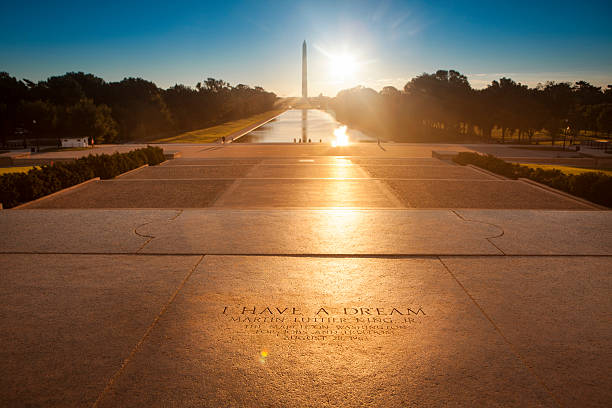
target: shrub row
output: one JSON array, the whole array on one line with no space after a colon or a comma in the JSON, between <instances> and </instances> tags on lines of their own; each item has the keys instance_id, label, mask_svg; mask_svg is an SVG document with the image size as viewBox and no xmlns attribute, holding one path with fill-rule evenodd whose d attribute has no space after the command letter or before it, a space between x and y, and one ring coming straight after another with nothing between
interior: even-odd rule
<instances>
[{"instance_id":1,"label":"shrub row","mask_svg":"<svg viewBox=\"0 0 612 408\"><path fill-rule=\"evenodd\" d=\"M482 155L477 153L467 152L460 152L453 160L457 163L462 165L471 164L512 179L523 178L527 178L554 188L568 193L608 207L612 207L612 177L600 172L588 172L577 175L566 174L559 170L553 169L548 170L537 168L535 169L517 164L510 163L491 155Z\"/></svg>"},{"instance_id":2,"label":"shrub row","mask_svg":"<svg viewBox=\"0 0 612 408\"><path fill-rule=\"evenodd\" d=\"M120 174L146 164L157 165L165 160L162 148L149 146L149 147L123 153L91 155L68 162L59 162L33 169L25 173L11 173L0 176L0 201L5 208L10 208L80 183L95 177L103 179L110 179Z\"/></svg>"}]
</instances>

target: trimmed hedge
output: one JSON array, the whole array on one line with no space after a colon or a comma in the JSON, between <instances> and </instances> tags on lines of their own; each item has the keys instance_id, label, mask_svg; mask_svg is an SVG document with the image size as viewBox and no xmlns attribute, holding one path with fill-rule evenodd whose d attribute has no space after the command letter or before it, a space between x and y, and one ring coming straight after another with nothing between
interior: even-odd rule
<instances>
[{"instance_id":1,"label":"trimmed hedge","mask_svg":"<svg viewBox=\"0 0 612 408\"><path fill-rule=\"evenodd\" d=\"M125 172L139 167L145 164L156 165L166 160L160 147L149 147L123 153L91 155L68 162L57 162L51 165L45 165L38 169L33 169L25 173L11 173L0 176L0 201L5 208L10 208L83 182L96 177L103 179L109 179Z\"/></svg>"},{"instance_id":2,"label":"trimmed hedge","mask_svg":"<svg viewBox=\"0 0 612 408\"><path fill-rule=\"evenodd\" d=\"M600 172L589 172L576 175L568 175L559 170L553 169L547 170L538 168L534 169L517 164L510 163L491 155L482 155L477 153L467 152L461 152L452 160L461 165L471 164L512 179L523 178L527 178L554 188L568 193L608 207L612 207L612 177Z\"/></svg>"}]
</instances>

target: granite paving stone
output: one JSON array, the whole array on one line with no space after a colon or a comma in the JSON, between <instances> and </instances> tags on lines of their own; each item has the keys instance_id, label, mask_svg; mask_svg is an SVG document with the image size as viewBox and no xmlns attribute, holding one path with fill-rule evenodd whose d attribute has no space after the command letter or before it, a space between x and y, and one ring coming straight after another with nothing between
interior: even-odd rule
<instances>
[{"instance_id":1,"label":"granite paving stone","mask_svg":"<svg viewBox=\"0 0 612 408\"><path fill-rule=\"evenodd\" d=\"M180 211L172 210L92 210L82 209L60 210L53 209L37 210L8 210L0 211L0 252L43 252L60 253L135 253L151 238L138 234L139 228L146 224L164 223L177 216Z\"/></svg>"},{"instance_id":2,"label":"granite paving stone","mask_svg":"<svg viewBox=\"0 0 612 408\"><path fill-rule=\"evenodd\" d=\"M508 345L436 259L393 260L256 257L213 257L206 257L151 333L150 337L102 399L99 407L173 406L196 407L238 406L295 407L359 407L364 406L397 407L481 406L552 407L555 402L512 351Z\"/></svg>"},{"instance_id":3,"label":"granite paving stone","mask_svg":"<svg viewBox=\"0 0 612 408\"><path fill-rule=\"evenodd\" d=\"M367 178L368 176L359 166L350 164L328 165L312 165L304 164L300 165L282 164L276 164L272 165L263 165L252 168L246 177L257 178Z\"/></svg>"},{"instance_id":4,"label":"granite paving stone","mask_svg":"<svg viewBox=\"0 0 612 408\"><path fill-rule=\"evenodd\" d=\"M197 166L193 165L187 166L171 166L166 165L160 166L145 167L139 170L120 177L119 180L142 179L142 180L153 179L194 179L217 178L237 178L244 177L254 165L227 165L221 166L215 165Z\"/></svg>"},{"instance_id":5,"label":"granite paving stone","mask_svg":"<svg viewBox=\"0 0 612 408\"><path fill-rule=\"evenodd\" d=\"M104 180L87 184L77 189L44 200L27 207L32 209L41 208L198 208L210 206L232 182L232 180Z\"/></svg>"},{"instance_id":6,"label":"granite paving stone","mask_svg":"<svg viewBox=\"0 0 612 408\"><path fill-rule=\"evenodd\" d=\"M462 208L513 209L565 209L586 210L593 209L582 203L517 180L384 180L400 198L407 207L422 208Z\"/></svg>"},{"instance_id":7,"label":"granite paving stone","mask_svg":"<svg viewBox=\"0 0 612 408\"><path fill-rule=\"evenodd\" d=\"M401 205L393 195L377 180L343 180L321 179L317 180L297 179L259 180L244 179L239 181L237 185L215 202L215 206L241 208L250 208L325 207L400 207Z\"/></svg>"},{"instance_id":8,"label":"granite paving stone","mask_svg":"<svg viewBox=\"0 0 612 408\"><path fill-rule=\"evenodd\" d=\"M427 166L406 166L394 165L390 166L378 165L364 165L363 167L372 177L381 178L425 179L481 179L498 180L497 178L480 171L468 167L460 166L441 166L437 165Z\"/></svg>"},{"instance_id":9,"label":"granite paving stone","mask_svg":"<svg viewBox=\"0 0 612 408\"><path fill-rule=\"evenodd\" d=\"M612 378L609 374L612 363L612 281L610 277L612 257L589 258L581 257L546 257L448 258L444 257L443 261L527 363L557 398L562 407L609 407L612 400Z\"/></svg>"},{"instance_id":10,"label":"granite paving stone","mask_svg":"<svg viewBox=\"0 0 612 408\"><path fill-rule=\"evenodd\" d=\"M426 157L422 157L392 158L394 157L386 158L374 158L352 157L349 160L354 163L367 166L388 165L411 166L454 166L454 164L436 158Z\"/></svg>"},{"instance_id":11,"label":"granite paving stone","mask_svg":"<svg viewBox=\"0 0 612 408\"><path fill-rule=\"evenodd\" d=\"M365 143L336 148L325 144L165 144L159 146L182 157L111 180L93 182L19 210L0 210L0 407L355 407L608 407L612 398L611 354L612 344L612 214L521 181L493 179L479 171L432 158L432 151L495 151L512 158L520 149L488 145ZM85 153L55 152L44 160L71 159ZM145 146L123 145L105 147L108 152ZM532 159L541 152L524 151Z\"/></svg>"},{"instance_id":12,"label":"granite paving stone","mask_svg":"<svg viewBox=\"0 0 612 408\"><path fill-rule=\"evenodd\" d=\"M262 160L261 165L268 165L291 164L295 165L314 164L319 164L321 165L326 164L330 165L345 164L353 164L350 158L339 156L340 157L332 156L296 156L292 157L269 157Z\"/></svg>"},{"instance_id":13,"label":"granite paving stone","mask_svg":"<svg viewBox=\"0 0 612 408\"><path fill-rule=\"evenodd\" d=\"M145 253L228 254L376 254L384 255L411 254L423 255L454 254L478 254L499 255L500 251L486 239L503 233L499 227L485 223L464 221L451 211L441 210L357 210L339 209L317 210L244 210L208 209L204 210L185 210L171 222L147 224L138 230L142 234L155 237L141 251Z\"/></svg>"},{"instance_id":14,"label":"granite paving stone","mask_svg":"<svg viewBox=\"0 0 612 408\"><path fill-rule=\"evenodd\" d=\"M0 338L1 344L0 407L90 407L131 352L182 282L188 275L200 257L180 257L65 255L0 255L2 267L2 283L0 287Z\"/></svg>"},{"instance_id":15,"label":"granite paving stone","mask_svg":"<svg viewBox=\"0 0 612 408\"><path fill-rule=\"evenodd\" d=\"M252 165L257 164L262 161L259 159L217 159L195 158L179 158L177 159L169 160L162 165L170 167L174 166L213 165L235 166Z\"/></svg>"},{"instance_id":16,"label":"granite paving stone","mask_svg":"<svg viewBox=\"0 0 612 408\"><path fill-rule=\"evenodd\" d=\"M489 239L507 255L612 255L612 211L547 211L525 210L519 211L497 210L473 210L463 209L456 212L464 219L498 226L504 233Z\"/></svg>"}]
</instances>

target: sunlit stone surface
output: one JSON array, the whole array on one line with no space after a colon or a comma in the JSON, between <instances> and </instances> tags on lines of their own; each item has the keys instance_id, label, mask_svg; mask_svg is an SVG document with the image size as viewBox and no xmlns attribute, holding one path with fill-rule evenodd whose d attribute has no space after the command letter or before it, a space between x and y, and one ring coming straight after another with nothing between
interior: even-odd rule
<instances>
[{"instance_id":1,"label":"sunlit stone surface","mask_svg":"<svg viewBox=\"0 0 612 408\"><path fill-rule=\"evenodd\" d=\"M401 260L213 257L204 260L160 322L158 328L119 380L103 399L101 406L132 405L157 405L161 399L180 406L382 406L386 407L464 405L554 406L553 401L438 260L428 259Z\"/></svg>"},{"instance_id":2,"label":"sunlit stone surface","mask_svg":"<svg viewBox=\"0 0 612 408\"><path fill-rule=\"evenodd\" d=\"M478 146L351 143L333 148L330 143L232 144L222 146L174 145L182 158L107 181L92 183L18 210L0 211L1 284L0 325L1 356L0 406L101 407L337 406L362 407L514 406L518 407L609 406L612 384L607 368L611 365L610 305L612 249L612 212L514 180L505 180L431 157L431 151L457 151L482 148ZM75 158L81 151L65 152Z\"/></svg>"}]
</instances>

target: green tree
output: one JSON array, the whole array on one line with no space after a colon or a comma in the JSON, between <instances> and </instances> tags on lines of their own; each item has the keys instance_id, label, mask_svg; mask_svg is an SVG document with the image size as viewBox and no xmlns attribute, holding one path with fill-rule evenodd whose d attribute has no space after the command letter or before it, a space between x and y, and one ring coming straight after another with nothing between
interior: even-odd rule
<instances>
[{"instance_id":1,"label":"green tree","mask_svg":"<svg viewBox=\"0 0 612 408\"><path fill-rule=\"evenodd\" d=\"M29 132L29 136L35 138L38 145L41 138L56 137L57 133L58 119L58 108L53 104L47 101L38 100L34 101L22 101L18 111L18 120L21 126ZM26 144L25 135L24 136L24 145Z\"/></svg>"},{"instance_id":2,"label":"green tree","mask_svg":"<svg viewBox=\"0 0 612 408\"><path fill-rule=\"evenodd\" d=\"M65 109L63 125L62 127L65 135L75 137L93 137L96 143L104 143L115 142L117 139L117 126L111 114L111 109L105 105L94 105L93 100L85 98L73 105L69 106Z\"/></svg>"},{"instance_id":3,"label":"green tree","mask_svg":"<svg viewBox=\"0 0 612 408\"><path fill-rule=\"evenodd\" d=\"M5 72L0 72L0 145L5 145L8 139L13 136L18 124L17 120L18 118L17 112L20 104L27 94L27 88L25 84Z\"/></svg>"},{"instance_id":4,"label":"green tree","mask_svg":"<svg viewBox=\"0 0 612 408\"><path fill-rule=\"evenodd\" d=\"M597 126L599 130L605 132L609 135L612 131L612 104L602 104L599 114L597 118Z\"/></svg>"}]
</instances>

